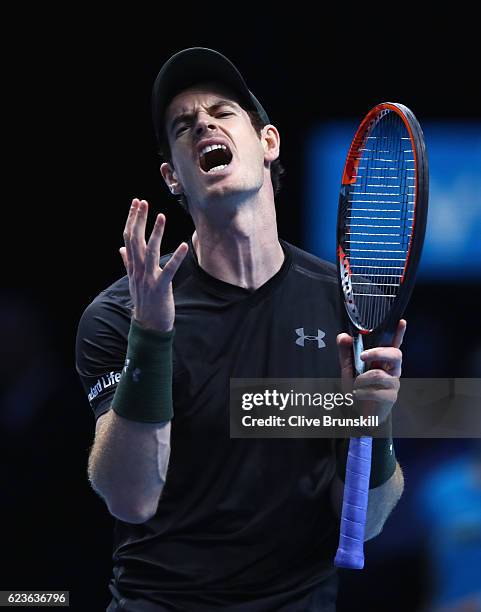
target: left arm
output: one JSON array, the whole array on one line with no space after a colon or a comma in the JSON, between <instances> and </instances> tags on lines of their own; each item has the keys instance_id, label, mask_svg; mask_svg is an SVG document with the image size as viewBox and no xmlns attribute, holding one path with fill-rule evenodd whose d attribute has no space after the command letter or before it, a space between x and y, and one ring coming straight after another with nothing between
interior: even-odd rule
<instances>
[{"instance_id":1,"label":"left arm","mask_svg":"<svg viewBox=\"0 0 481 612\"><path fill-rule=\"evenodd\" d=\"M381 422L388 420L399 391L402 360L400 348L406 328L406 320L400 320L392 347L379 347L367 350L361 354L361 358L366 364L367 370L354 380L354 390L356 399L361 402L361 413L368 415L378 415ZM401 497L404 486L404 479L399 463L393 464L394 459L391 440L373 439L373 453L367 515L366 519L365 540L369 540L380 533L388 517ZM352 382L353 369L352 360L352 338L347 334L340 334L337 339L342 378L348 383ZM331 503L337 516L341 517L344 488L344 481L336 474L331 485ZM343 450L347 454L347 440Z\"/></svg>"}]
</instances>

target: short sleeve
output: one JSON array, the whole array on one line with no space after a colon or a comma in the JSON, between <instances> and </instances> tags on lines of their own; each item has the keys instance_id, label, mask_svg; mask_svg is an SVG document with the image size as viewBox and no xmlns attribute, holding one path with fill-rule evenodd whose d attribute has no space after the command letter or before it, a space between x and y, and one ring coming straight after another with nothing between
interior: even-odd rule
<instances>
[{"instance_id":1,"label":"short sleeve","mask_svg":"<svg viewBox=\"0 0 481 612\"><path fill-rule=\"evenodd\" d=\"M114 294L102 293L85 310L80 320L77 332L76 345L76 369L87 397L96 419L102 414L108 411L121 375L126 356L128 335L130 327L131 311L125 300L119 301Z\"/></svg>"}]
</instances>

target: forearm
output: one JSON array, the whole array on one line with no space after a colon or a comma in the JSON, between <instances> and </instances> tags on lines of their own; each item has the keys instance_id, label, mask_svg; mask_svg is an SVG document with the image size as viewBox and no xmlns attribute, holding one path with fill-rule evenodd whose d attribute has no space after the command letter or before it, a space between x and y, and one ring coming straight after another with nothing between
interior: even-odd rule
<instances>
[{"instance_id":1,"label":"forearm","mask_svg":"<svg viewBox=\"0 0 481 612\"><path fill-rule=\"evenodd\" d=\"M386 482L375 488L369 490L367 515L366 517L365 540L369 540L379 535L387 519L399 500L402 494L404 486L404 480L401 468L397 462L396 468L393 474ZM331 499L333 507L339 519L342 511L342 505L344 490L344 483L336 474L331 487Z\"/></svg>"},{"instance_id":2,"label":"forearm","mask_svg":"<svg viewBox=\"0 0 481 612\"><path fill-rule=\"evenodd\" d=\"M93 487L105 500L111 514L124 521L134 523L143 523L155 514L166 476L170 452L170 421L173 415L172 396L172 355L173 329L165 332L143 327L139 322L132 320L129 332L126 363L112 401L111 411L99 418L96 429L96 437L89 464L89 474Z\"/></svg>"},{"instance_id":3,"label":"forearm","mask_svg":"<svg viewBox=\"0 0 481 612\"><path fill-rule=\"evenodd\" d=\"M402 471L398 463L395 472L387 482L369 491L367 516L366 520L365 541L377 536L381 531L388 517L398 502L402 494L404 487L404 479Z\"/></svg>"},{"instance_id":4,"label":"forearm","mask_svg":"<svg viewBox=\"0 0 481 612\"><path fill-rule=\"evenodd\" d=\"M111 410L99 419L94 444L90 455L88 470L90 480L94 489L105 501L112 515L127 522L136 523L143 523L155 514L162 489L165 483L170 453L170 421L163 423L145 423L128 420Z\"/></svg>"}]
</instances>

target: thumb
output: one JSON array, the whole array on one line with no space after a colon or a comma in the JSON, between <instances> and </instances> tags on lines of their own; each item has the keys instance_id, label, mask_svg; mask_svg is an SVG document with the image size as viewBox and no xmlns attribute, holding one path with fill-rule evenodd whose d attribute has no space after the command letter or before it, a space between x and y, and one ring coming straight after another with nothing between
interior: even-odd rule
<instances>
[{"instance_id":1,"label":"thumb","mask_svg":"<svg viewBox=\"0 0 481 612\"><path fill-rule=\"evenodd\" d=\"M121 256L123 263L127 272L128 272L127 256L125 247L122 247L118 249Z\"/></svg>"},{"instance_id":2,"label":"thumb","mask_svg":"<svg viewBox=\"0 0 481 612\"><path fill-rule=\"evenodd\" d=\"M336 340L337 344L339 360L341 371L341 376L343 380L352 382L353 376L353 351L352 347L353 343L353 338L345 332L338 335Z\"/></svg>"}]
</instances>

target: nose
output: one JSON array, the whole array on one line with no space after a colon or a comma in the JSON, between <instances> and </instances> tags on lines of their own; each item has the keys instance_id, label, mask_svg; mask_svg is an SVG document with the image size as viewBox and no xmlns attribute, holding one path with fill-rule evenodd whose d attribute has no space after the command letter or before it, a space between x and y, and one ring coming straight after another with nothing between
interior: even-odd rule
<instances>
[{"instance_id":1,"label":"nose","mask_svg":"<svg viewBox=\"0 0 481 612\"><path fill-rule=\"evenodd\" d=\"M195 127L195 134L198 139L201 136L206 132L211 131L215 131L217 128L215 121L212 116L204 113L199 113Z\"/></svg>"}]
</instances>

